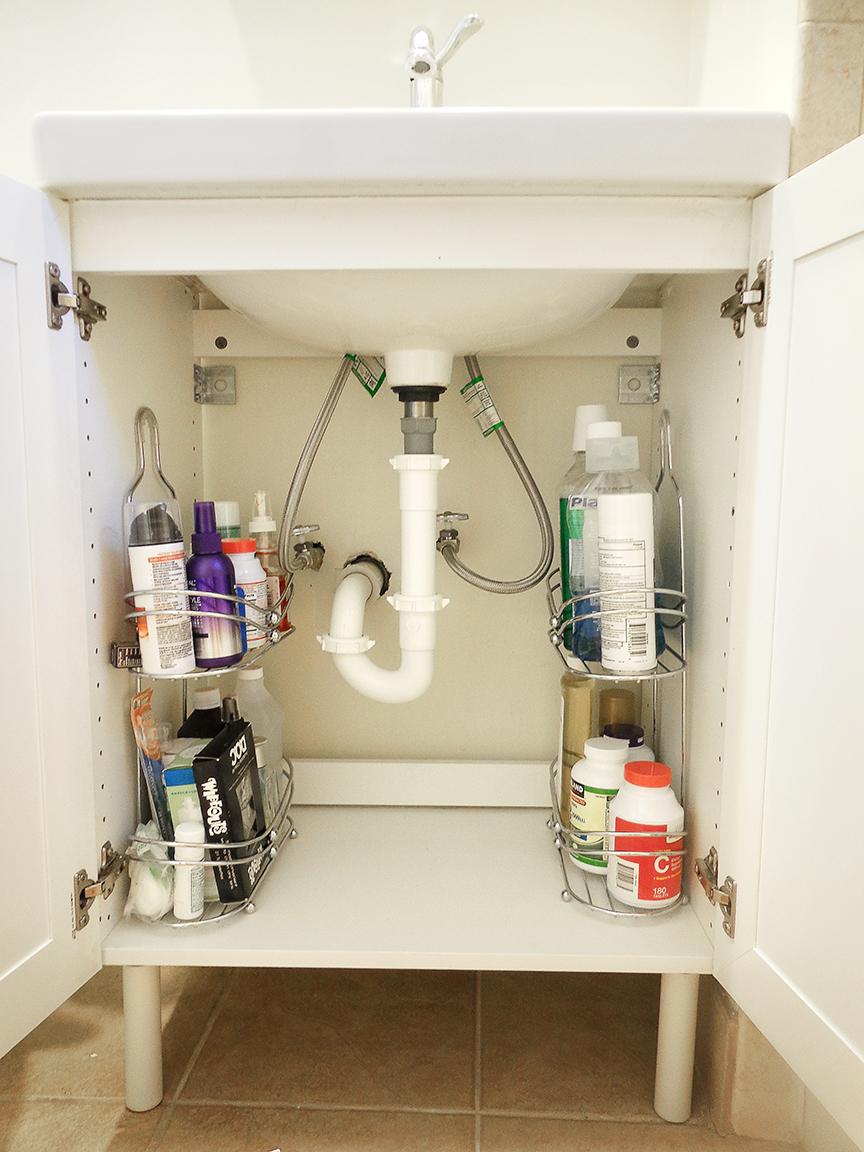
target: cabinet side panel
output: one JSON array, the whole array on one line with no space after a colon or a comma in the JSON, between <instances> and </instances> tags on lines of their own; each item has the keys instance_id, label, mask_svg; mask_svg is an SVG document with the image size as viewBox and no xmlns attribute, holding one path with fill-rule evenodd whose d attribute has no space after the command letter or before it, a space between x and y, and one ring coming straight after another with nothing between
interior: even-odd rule
<instances>
[{"instance_id":1,"label":"cabinet side panel","mask_svg":"<svg viewBox=\"0 0 864 1152\"><path fill-rule=\"evenodd\" d=\"M124 620L125 554L121 517L122 501L136 473L134 418L139 406L150 406L159 421L162 468L179 497L187 539L191 526L192 501L200 495L201 409L193 401L193 363L191 349L191 298L179 282L168 278L130 278L89 276L93 297L106 305L109 319L97 327L89 344L79 345L78 362L87 575L91 720L99 843L109 839L117 848L135 827L137 794L136 757L129 715L130 701L136 689L136 677L110 665L111 643L118 640L135 640L134 627ZM176 684L157 684L153 700L157 718L177 723L179 694ZM109 901L96 904L104 935L121 913L127 885L121 884Z\"/></svg>"},{"instance_id":2,"label":"cabinet side panel","mask_svg":"<svg viewBox=\"0 0 864 1152\"><path fill-rule=\"evenodd\" d=\"M717 837L723 752L727 647L738 443L741 372L740 348L729 322L719 319L719 303L734 290L733 274L674 278L667 288L664 301L664 342L660 407L668 409L672 420L674 473L681 489L684 509L685 590L689 597L687 696L687 820L690 856L705 856ZM697 884L692 886L694 906L705 928L711 930L714 911Z\"/></svg>"}]
</instances>

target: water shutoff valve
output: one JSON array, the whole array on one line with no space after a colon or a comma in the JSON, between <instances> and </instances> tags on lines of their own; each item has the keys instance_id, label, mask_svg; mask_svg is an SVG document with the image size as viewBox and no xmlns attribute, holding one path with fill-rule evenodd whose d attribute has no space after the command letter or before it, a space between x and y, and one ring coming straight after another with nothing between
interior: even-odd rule
<instances>
[{"instance_id":1,"label":"water shutoff valve","mask_svg":"<svg viewBox=\"0 0 864 1152\"><path fill-rule=\"evenodd\" d=\"M444 547L450 548L454 554L459 552L460 542L456 522L469 520L468 514L449 511L445 511L437 515L436 520L438 524L442 526L437 541L437 550L442 551Z\"/></svg>"},{"instance_id":2,"label":"water shutoff valve","mask_svg":"<svg viewBox=\"0 0 864 1152\"><path fill-rule=\"evenodd\" d=\"M310 541L302 538L310 533L320 531L320 526L316 524L295 527L292 531L292 536L300 538L294 546L297 568L317 570L321 568L325 554L324 545L319 541Z\"/></svg>"}]
</instances>

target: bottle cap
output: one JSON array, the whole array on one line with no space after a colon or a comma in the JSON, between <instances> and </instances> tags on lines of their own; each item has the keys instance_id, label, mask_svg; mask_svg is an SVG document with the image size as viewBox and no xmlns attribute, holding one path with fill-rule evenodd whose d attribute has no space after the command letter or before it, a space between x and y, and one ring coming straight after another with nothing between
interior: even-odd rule
<instances>
[{"instance_id":1,"label":"bottle cap","mask_svg":"<svg viewBox=\"0 0 864 1152\"><path fill-rule=\"evenodd\" d=\"M601 730L609 723L633 723L635 715L635 697L633 691L626 689L607 689L601 691L599 695L599 719Z\"/></svg>"},{"instance_id":2,"label":"bottle cap","mask_svg":"<svg viewBox=\"0 0 864 1152\"><path fill-rule=\"evenodd\" d=\"M671 785L671 769L662 763L646 761L632 761L624 766L624 776L625 780L637 786L649 788L663 788Z\"/></svg>"},{"instance_id":3,"label":"bottle cap","mask_svg":"<svg viewBox=\"0 0 864 1152\"><path fill-rule=\"evenodd\" d=\"M240 536L240 516L239 503L235 501L214 501L215 521L217 530L223 538L235 538Z\"/></svg>"},{"instance_id":4,"label":"bottle cap","mask_svg":"<svg viewBox=\"0 0 864 1152\"><path fill-rule=\"evenodd\" d=\"M195 529L191 538L193 553L198 555L222 553L222 539L216 528L215 511L213 502L204 502L194 501L194 515Z\"/></svg>"},{"instance_id":5,"label":"bottle cap","mask_svg":"<svg viewBox=\"0 0 864 1152\"><path fill-rule=\"evenodd\" d=\"M586 445L586 471L595 472L614 472L637 471L639 467L639 452L637 437L612 437L590 438Z\"/></svg>"},{"instance_id":6,"label":"bottle cap","mask_svg":"<svg viewBox=\"0 0 864 1152\"><path fill-rule=\"evenodd\" d=\"M264 673L263 669L259 667L252 667L250 668L245 668L237 672L237 680L252 680L263 679Z\"/></svg>"},{"instance_id":7,"label":"bottle cap","mask_svg":"<svg viewBox=\"0 0 864 1152\"><path fill-rule=\"evenodd\" d=\"M618 438L622 436L622 424L618 421L612 421L605 420L590 423L586 431L586 446L589 439L610 438Z\"/></svg>"},{"instance_id":8,"label":"bottle cap","mask_svg":"<svg viewBox=\"0 0 864 1152\"><path fill-rule=\"evenodd\" d=\"M149 545L182 541L182 533L178 525L168 511L166 504L160 503L151 506L135 516L131 524L128 542L130 546Z\"/></svg>"},{"instance_id":9,"label":"bottle cap","mask_svg":"<svg viewBox=\"0 0 864 1152\"><path fill-rule=\"evenodd\" d=\"M256 492L254 498L254 517L249 523L249 532L253 535L266 532L275 532L277 527L275 520L270 515L268 509L268 493L262 490Z\"/></svg>"},{"instance_id":10,"label":"bottle cap","mask_svg":"<svg viewBox=\"0 0 864 1152\"><path fill-rule=\"evenodd\" d=\"M256 544L254 540L246 538L233 538L223 540L222 547L223 552L229 554L241 554L254 553L256 549Z\"/></svg>"},{"instance_id":11,"label":"bottle cap","mask_svg":"<svg viewBox=\"0 0 864 1152\"><path fill-rule=\"evenodd\" d=\"M577 407L575 415L573 445L573 452L585 451L586 446L586 434L588 426L593 422L606 421L607 413L605 405L583 405Z\"/></svg>"},{"instance_id":12,"label":"bottle cap","mask_svg":"<svg viewBox=\"0 0 864 1152\"><path fill-rule=\"evenodd\" d=\"M219 689L215 688L204 688L202 689L196 689L193 694L193 708L197 710L203 710L217 708L221 708L221 695Z\"/></svg>"},{"instance_id":13,"label":"bottle cap","mask_svg":"<svg viewBox=\"0 0 864 1152\"><path fill-rule=\"evenodd\" d=\"M177 829L187 822L201 824L201 813L200 804L196 798L192 796L187 796L181 803L178 814Z\"/></svg>"},{"instance_id":14,"label":"bottle cap","mask_svg":"<svg viewBox=\"0 0 864 1152\"><path fill-rule=\"evenodd\" d=\"M629 751L629 743L625 740L615 739L606 736L590 738L584 742L584 756L588 758L610 762L617 762L623 764Z\"/></svg>"},{"instance_id":15,"label":"bottle cap","mask_svg":"<svg viewBox=\"0 0 864 1152\"><path fill-rule=\"evenodd\" d=\"M642 746L644 742L644 729L638 725L626 723L609 723L604 726L603 731L604 736L627 741L631 749Z\"/></svg>"}]
</instances>

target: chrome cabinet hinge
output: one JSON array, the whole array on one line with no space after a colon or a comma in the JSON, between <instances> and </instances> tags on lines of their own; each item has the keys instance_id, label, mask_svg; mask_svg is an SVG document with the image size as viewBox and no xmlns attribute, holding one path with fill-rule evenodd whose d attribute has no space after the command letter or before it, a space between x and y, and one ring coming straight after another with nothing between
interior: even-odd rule
<instances>
[{"instance_id":1,"label":"chrome cabinet hinge","mask_svg":"<svg viewBox=\"0 0 864 1152\"><path fill-rule=\"evenodd\" d=\"M109 841L102 846L99 874L95 882L88 877L87 870L82 870L75 874L73 881L72 901L74 932L81 930L88 925L90 918L89 911L97 897L106 898L111 895L117 880L124 870L126 863L125 858L116 852Z\"/></svg>"},{"instance_id":2,"label":"chrome cabinet hinge","mask_svg":"<svg viewBox=\"0 0 864 1152\"><path fill-rule=\"evenodd\" d=\"M232 405L236 403L236 390L235 367L228 365L206 366L194 365L194 398L195 402L202 405L207 404Z\"/></svg>"},{"instance_id":3,"label":"chrome cabinet hinge","mask_svg":"<svg viewBox=\"0 0 864 1152\"><path fill-rule=\"evenodd\" d=\"M748 309L752 312L755 325L764 328L767 324L767 315L770 287L770 257L760 261L753 282L748 287L748 278L746 273L739 277L735 287L735 294L726 299L721 305L720 317L732 319L735 333L738 338L743 337Z\"/></svg>"},{"instance_id":4,"label":"chrome cabinet hinge","mask_svg":"<svg viewBox=\"0 0 864 1152\"><path fill-rule=\"evenodd\" d=\"M735 932L737 883L728 875L721 886L718 882L718 858L716 849L712 846L706 858L695 859L695 871L702 887L712 904L720 907L723 918L723 931L733 940Z\"/></svg>"},{"instance_id":5,"label":"chrome cabinet hinge","mask_svg":"<svg viewBox=\"0 0 864 1152\"><path fill-rule=\"evenodd\" d=\"M49 329L58 330L62 327L63 318L67 312L72 311L78 320L81 339L89 342L94 324L107 319L107 310L105 306L92 299L90 284L81 277L77 277L77 294L70 293L60 279L60 271L58 266L52 263L46 263L46 289Z\"/></svg>"}]
</instances>

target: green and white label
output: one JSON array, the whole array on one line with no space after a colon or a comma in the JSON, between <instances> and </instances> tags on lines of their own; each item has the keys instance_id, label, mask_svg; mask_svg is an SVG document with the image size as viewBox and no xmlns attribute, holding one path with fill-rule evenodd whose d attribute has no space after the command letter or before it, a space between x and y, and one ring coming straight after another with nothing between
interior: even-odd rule
<instances>
[{"instance_id":1,"label":"green and white label","mask_svg":"<svg viewBox=\"0 0 864 1152\"><path fill-rule=\"evenodd\" d=\"M463 399L469 407L472 417L476 422L484 437L489 435L498 428L504 425L481 375L470 381L461 391Z\"/></svg>"}]
</instances>

